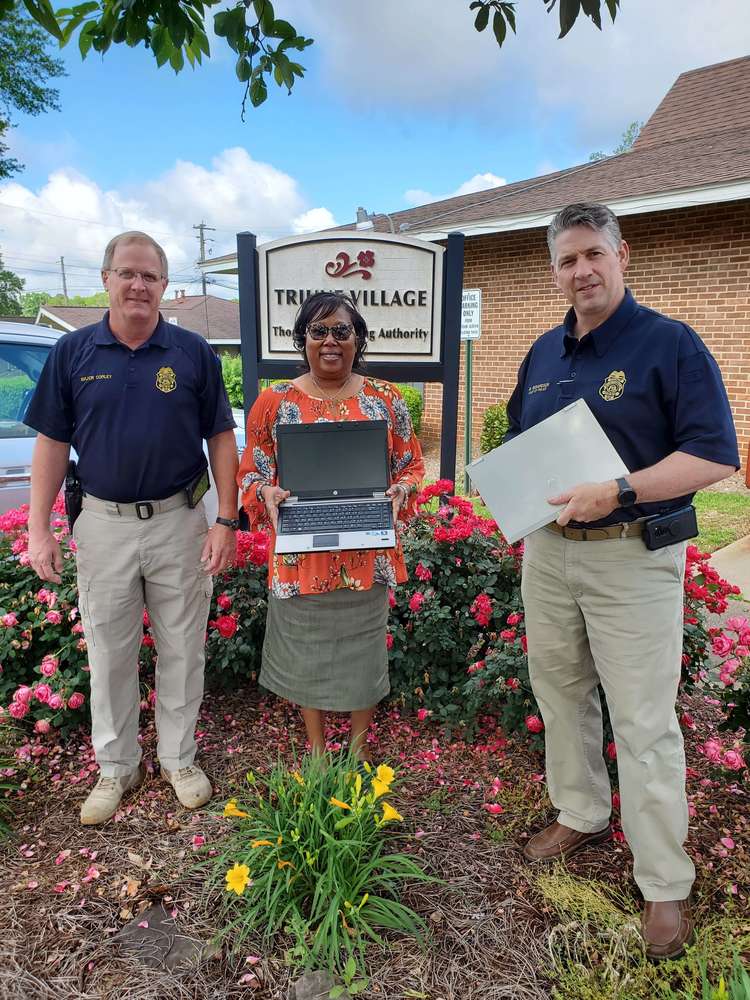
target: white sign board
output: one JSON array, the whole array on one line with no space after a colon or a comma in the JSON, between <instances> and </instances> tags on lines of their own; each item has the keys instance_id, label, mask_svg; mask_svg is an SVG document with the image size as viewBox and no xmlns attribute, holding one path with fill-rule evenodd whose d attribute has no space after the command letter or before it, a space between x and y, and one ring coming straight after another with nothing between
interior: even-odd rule
<instances>
[{"instance_id":1,"label":"white sign board","mask_svg":"<svg viewBox=\"0 0 750 1000\"><path fill-rule=\"evenodd\" d=\"M461 340L476 340L480 338L481 332L481 289L471 289L463 288L462 296Z\"/></svg>"},{"instance_id":2,"label":"white sign board","mask_svg":"<svg viewBox=\"0 0 750 1000\"><path fill-rule=\"evenodd\" d=\"M258 247L262 360L299 359L292 345L292 331L297 310L306 298L318 291L341 291L351 296L368 325L369 339L366 357L374 361L439 362L441 355L441 326L443 247L416 238L368 232L315 233L267 243Z\"/></svg>"}]
</instances>

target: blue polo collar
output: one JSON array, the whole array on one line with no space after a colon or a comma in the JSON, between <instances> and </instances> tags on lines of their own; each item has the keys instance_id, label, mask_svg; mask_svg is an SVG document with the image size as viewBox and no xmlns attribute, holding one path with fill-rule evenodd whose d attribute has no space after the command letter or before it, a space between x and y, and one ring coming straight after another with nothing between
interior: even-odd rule
<instances>
[{"instance_id":1,"label":"blue polo collar","mask_svg":"<svg viewBox=\"0 0 750 1000\"><path fill-rule=\"evenodd\" d=\"M171 346L171 333L160 312L159 319L152 335L142 346L142 348L154 346L166 349ZM107 310L100 321L96 326L94 333L94 343L101 346L121 345L112 332L109 323L109 310Z\"/></svg>"},{"instance_id":2,"label":"blue polo collar","mask_svg":"<svg viewBox=\"0 0 750 1000\"><path fill-rule=\"evenodd\" d=\"M603 357L614 343L619 335L636 314L638 305L630 290L626 288L624 297L620 304L611 316L596 328L592 330L580 341L575 337L575 330L576 316L574 308L569 309L565 317L562 328L563 329L561 359L572 352L578 344L585 342L592 348L597 357Z\"/></svg>"}]
</instances>

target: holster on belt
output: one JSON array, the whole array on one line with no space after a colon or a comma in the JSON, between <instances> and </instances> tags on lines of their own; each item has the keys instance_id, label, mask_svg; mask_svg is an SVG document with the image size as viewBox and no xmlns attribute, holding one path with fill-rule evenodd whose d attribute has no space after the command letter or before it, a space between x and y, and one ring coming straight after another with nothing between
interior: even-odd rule
<instances>
[{"instance_id":1,"label":"holster on belt","mask_svg":"<svg viewBox=\"0 0 750 1000\"><path fill-rule=\"evenodd\" d=\"M82 507L83 493L81 483L77 475L77 470L76 461L69 461L65 481L64 499L65 509L68 520L69 531L72 533L75 522L81 511Z\"/></svg>"}]
</instances>

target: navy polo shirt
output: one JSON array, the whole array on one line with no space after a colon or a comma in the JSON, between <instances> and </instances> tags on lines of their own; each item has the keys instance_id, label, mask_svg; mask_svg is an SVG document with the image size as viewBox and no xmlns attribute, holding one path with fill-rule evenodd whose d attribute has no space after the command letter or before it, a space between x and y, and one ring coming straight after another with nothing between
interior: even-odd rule
<instances>
[{"instance_id":1,"label":"navy polo shirt","mask_svg":"<svg viewBox=\"0 0 750 1000\"><path fill-rule=\"evenodd\" d=\"M627 289L621 304L607 320L579 340L574 335L576 315L571 307L562 325L547 332L536 341L520 366L518 382L507 407L509 429L505 441L528 429L579 398L585 400L631 473L654 465L676 450L710 461L739 468L737 439L727 396L717 364L697 334L688 325L641 306ZM692 494L666 501L640 504L628 509L618 508L607 517L589 524L602 526L676 509L692 501Z\"/></svg>"},{"instance_id":2,"label":"navy polo shirt","mask_svg":"<svg viewBox=\"0 0 750 1000\"><path fill-rule=\"evenodd\" d=\"M84 491L100 498L123 503L167 498L187 486L207 465L202 442L235 426L218 359L202 336L165 322L161 315L151 338L134 351L118 341L110 331L108 311L99 323L65 334L56 344L46 362L24 422L49 438L72 444L78 455L78 470Z\"/></svg>"}]
</instances>

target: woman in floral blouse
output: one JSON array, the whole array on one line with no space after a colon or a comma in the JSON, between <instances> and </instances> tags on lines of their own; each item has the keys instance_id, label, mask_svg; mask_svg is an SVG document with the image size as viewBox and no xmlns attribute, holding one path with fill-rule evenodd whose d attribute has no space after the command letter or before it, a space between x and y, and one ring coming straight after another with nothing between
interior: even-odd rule
<instances>
[{"instance_id":1,"label":"woman in floral blouse","mask_svg":"<svg viewBox=\"0 0 750 1000\"><path fill-rule=\"evenodd\" d=\"M269 603L260 684L300 706L313 752L324 752L324 710L351 712L353 750L366 760L366 734L376 705L389 691L386 633L389 589L408 578L398 534L396 548L273 555L269 562ZM363 375L363 357L369 336L366 323L349 297L336 293L319 293L308 298L300 308L294 325L293 344L301 352L303 372L297 379L272 386L261 393L249 413L245 448L238 475L243 504L253 527L269 525L274 539L278 505L289 495L278 482L275 451L276 429L280 424L372 419L387 421L391 484L387 494L392 498L394 518L406 519L413 509L414 497L424 472L420 445L413 431L408 409L395 385Z\"/></svg>"}]
</instances>

